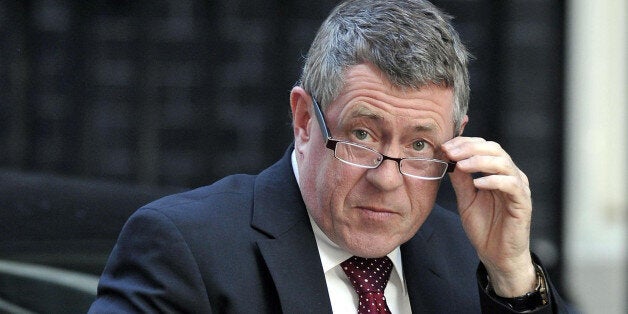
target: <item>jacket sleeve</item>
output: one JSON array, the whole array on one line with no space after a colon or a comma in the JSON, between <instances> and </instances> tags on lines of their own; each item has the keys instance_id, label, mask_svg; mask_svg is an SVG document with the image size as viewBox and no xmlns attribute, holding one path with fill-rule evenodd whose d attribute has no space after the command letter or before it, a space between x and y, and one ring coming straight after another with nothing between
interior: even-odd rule
<instances>
[{"instance_id":1,"label":"jacket sleeve","mask_svg":"<svg viewBox=\"0 0 628 314\"><path fill-rule=\"evenodd\" d=\"M133 214L123 228L112 252L99 282L97 297L88 313L176 313L181 312L192 313L212 313L205 287L202 281L198 266L187 244L176 225L165 215L155 210L144 208Z\"/></svg>"},{"instance_id":2,"label":"jacket sleeve","mask_svg":"<svg viewBox=\"0 0 628 314\"><path fill-rule=\"evenodd\" d=\"M481 262L477 271L477 279L482 313L522 313L513 310L507 305L500 302L489 295L485 288L487 280L487 270ZM542 268L545 275L545 282L547 283L548 297L549 301L547 305L540 307L533 311L528 311L523 313L541 313L545 314L556 313L569 313L567 306L560 296L551 282L546 270L540 262L537 256L533 254L533 261Z\"/></svg>"}]
</instances>

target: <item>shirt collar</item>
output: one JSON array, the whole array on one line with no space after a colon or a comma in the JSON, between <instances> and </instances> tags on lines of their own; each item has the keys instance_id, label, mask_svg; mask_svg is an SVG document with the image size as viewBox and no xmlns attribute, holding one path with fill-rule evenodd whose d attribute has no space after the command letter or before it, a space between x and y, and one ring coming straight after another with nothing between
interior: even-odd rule
<instances>
[{"instance_id":1,"label":"shirt collar","mask_svg":"<svg viewBox=\"0 0 628 314\"><path fill-rule=\"evenodd\" d=\"M353 255L341 248L328 238L312 218L308 210L308 215L315 237L324 272L326 273ZM397 247L387 255L391 260L398 275L401 280L403 292L405 293L405 279L403 275L403 269L400 248ZM297 183L299 182L299 174L295 152L294 149L291 155L291 161L293 170Z\"/></svg>"}]
</instances>

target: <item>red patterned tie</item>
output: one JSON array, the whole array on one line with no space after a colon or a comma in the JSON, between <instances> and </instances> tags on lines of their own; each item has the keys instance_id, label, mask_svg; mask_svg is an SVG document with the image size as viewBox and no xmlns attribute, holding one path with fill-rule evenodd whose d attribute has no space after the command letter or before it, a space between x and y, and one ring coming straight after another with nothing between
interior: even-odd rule
<instances>
[{"instance_id":1,"label":"red patterned tie","mask_svg":"<svg viewBox=\"0 0 628 314\"><path fill-rule=\"evenodd\" d=\"M354 256L341 263L341 266L353 286L359 297L358 314L375 313L391 313L386 303L384 292L386 286L392 269L392 262L388 257L376 258L363 258Z\"/></svg>"}]
</instances>

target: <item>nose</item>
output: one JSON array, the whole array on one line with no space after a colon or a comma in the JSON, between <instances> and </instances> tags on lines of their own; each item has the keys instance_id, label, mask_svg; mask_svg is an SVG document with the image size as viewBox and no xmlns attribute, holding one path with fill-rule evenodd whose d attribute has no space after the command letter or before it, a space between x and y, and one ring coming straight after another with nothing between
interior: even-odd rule
<instances>
[{"instance_id":1,"label":"nose","mask_svg":"<svg viewBox=\"0 0 628 314\"><path fill-rule=\"evenodd\" d=\"M379 189L384 191L393 190L403 185L404 181L403 175L400 171L400 163L401 159L387 156L388 155L382 155L383 157L382 161L378 167L373 169L369 169L366 174L366 177L368 181Z\"/></svg>"}]
</instances>

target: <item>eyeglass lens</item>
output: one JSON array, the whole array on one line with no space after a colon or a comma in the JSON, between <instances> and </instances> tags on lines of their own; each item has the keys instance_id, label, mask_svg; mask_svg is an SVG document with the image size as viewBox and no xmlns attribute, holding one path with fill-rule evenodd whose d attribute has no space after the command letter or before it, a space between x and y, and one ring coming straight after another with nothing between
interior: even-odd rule
<instances>
[{"instance_id":1,"label":"eyeglass lens","mask_svg":"<svg viewBox=\"0 0 628 314\"><path fill-rule=\"evenodd\" d=\"M356 166L368 168L375 168L379 166L384 159L382 154L370 149L353 143L343 142L337 142L335 149L335 157L344 162ZM401 173L414 177L440 179L444 174L447 167L447 163L438 160L422 159L403 159L398 162Z\"/></svg>"}]
</instances>

